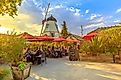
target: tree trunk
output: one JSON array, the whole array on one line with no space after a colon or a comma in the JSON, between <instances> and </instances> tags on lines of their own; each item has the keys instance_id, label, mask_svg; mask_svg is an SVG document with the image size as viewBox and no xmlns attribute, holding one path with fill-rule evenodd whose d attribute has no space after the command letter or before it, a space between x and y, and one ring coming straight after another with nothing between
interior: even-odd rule
<instances>
[{"instance_id":1,"label":"tree trunk","mask_svg":"<svg viewBox=\"0 0 121 80\"><path fill-rule=\"evenodd\" d=\"M120 53L120 51L118 49L119 60L121 60Z\"/></svg>"},{"instance_id":2,"label":"tree trunk","mask_svg":"<svg viewBox=\"0 0 121 80\"><path fill-rule=\"evenodd\" d=\"M114 53L113 55L113 62L115 63L116 62Z\"/></svg>"},{"instance_id":3,"label":"tree trunk","mask_svg":"<svg viewBox=\"0 0 121 80\"><path fill-rule=\"evenodd\" d=\"M121 61L121 54L119 52L119 58Z\"/></svg>"}]
</instances>

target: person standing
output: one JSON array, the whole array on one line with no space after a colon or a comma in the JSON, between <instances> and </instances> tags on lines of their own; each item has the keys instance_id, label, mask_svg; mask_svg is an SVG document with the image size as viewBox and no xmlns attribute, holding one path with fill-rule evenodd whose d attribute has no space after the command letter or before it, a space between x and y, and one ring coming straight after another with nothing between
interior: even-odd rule
<instances>
[{"instance_id":1,"label":"person standing","mask_svg":"<svg viewBox=\"0 0 121 80\"><path fill-rule=\"evenodd\" d=\"M76 45L75 48L75 52L76 60L80 61L79 50L80 50L79 45Z\"/></svg>"}]
</instances>

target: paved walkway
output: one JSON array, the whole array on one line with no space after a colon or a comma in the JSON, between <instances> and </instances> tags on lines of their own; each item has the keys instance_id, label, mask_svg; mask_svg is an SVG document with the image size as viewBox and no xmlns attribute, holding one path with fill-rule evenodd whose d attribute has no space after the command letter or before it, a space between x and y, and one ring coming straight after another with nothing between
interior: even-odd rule
<instances>
[{"instance_id":1,"label":"paved walkway","mask_svg":"<svg viewBox=\"0 0 121 80\"><path fill-rule=\"evenodd\" d=\"M89 62L85 62L79 61L81 62L76 61L76 62L73 61L71 62L67 60L69 59L65 58L62 58L58 59L48 59L48 60L47 64L43 64L43 66L41 65L35 66L37 65L32 66L31 77L30 77L26 80L121 80L121 64L115 64L99 63Z\"/></svg>"}]
</instances>

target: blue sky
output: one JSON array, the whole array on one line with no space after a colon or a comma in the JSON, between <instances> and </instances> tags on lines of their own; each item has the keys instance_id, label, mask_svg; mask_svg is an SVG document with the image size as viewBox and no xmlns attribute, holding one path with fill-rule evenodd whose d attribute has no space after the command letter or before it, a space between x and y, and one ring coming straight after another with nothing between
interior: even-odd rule
<instances>
[{"instance_id":1,"label":"blue sky","mask_svg":"<svg viewBox=\"0 0 121 80\"><path fill-rule=\"evenodd\" d=\"M57 19L58 23L58 24L61 30L61 25L64 20L65 22L66 20L69 31L75 34L79 34L80 36L80 26L83 25L84 32L85 34L99 27L101 27L113 25L117 24L121 22L121 0L24 0L21 6L20 8L19 6L19 14L17 18L15 18L15 23L13 23L15 27L14 28L19 32L24 32L24 31L28 32L32 34L39 35L41 27L41 22L44 17L45 9L46 8L48 3L51 3L48 16L52 15L51 14ZM3 24L3 26L7 27L7 26ZM4 18L3 16L2 18ZM1 22L0 24L2 24Z\"/></svg>"}]
</instances>

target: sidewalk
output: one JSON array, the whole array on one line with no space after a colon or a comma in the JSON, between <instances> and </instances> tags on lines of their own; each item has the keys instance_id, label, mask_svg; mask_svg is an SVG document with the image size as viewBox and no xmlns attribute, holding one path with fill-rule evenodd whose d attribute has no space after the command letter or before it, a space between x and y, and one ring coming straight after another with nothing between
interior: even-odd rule
<instances>
[{"instance_id":1,"label":"sidewalk","mask_svg":"<svg viewBox=\"0 0 121 80\"><path fill-rule=\"evenodd\" d=\"M39 65L37 66L33 65L32 68L32 70L31 77L26 80L121 80L121 66L120 64L116 64L102 63L86 62L81 62L75 61L75 62L73 61L71 62L66 59L68 58L61 58L57 59L48 59L48 63L43 65L44 66Z\"/></svg>"},{"instance_id":2,"label":"sidewalk","mask_svg":"<svg viewBox=\"0 0 121 80\"><path fill-rule=\"evenodd\" d=\"M47 64L39 65L32 65L32 67L30 77L25 80L121 80L121 64L117 64L105 63L89 62L75 61L69 61L68 58L58 58L56 59L48 59ZM9 68L7 65L0 65L0 67Z\"/></svg>"}]
</instances>

